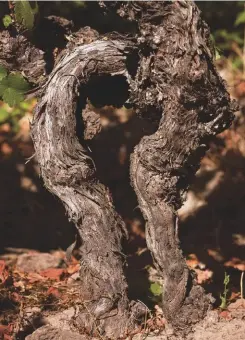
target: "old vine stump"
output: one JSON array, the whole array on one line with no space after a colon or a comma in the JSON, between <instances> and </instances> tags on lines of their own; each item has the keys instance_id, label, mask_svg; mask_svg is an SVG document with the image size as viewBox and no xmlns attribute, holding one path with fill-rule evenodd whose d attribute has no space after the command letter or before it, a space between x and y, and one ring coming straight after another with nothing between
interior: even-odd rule
<instances>
[{"instance_id":1,"label":"old vine stump","mask_svg":"<svg viewBox=\"0 0 245 340\"><path fill-rule=\"evenodd\" d=\"M124 222L115 209L108 189L99 181L92 156L87 146L86 136L100 133L100 121L87 106L87 88L89 83L98 77L122 77L127 81L129 94L127 100L141 119L146 119L159 126L152 135L143 137L131 156L131 181L146 222L147 243L157 268L164 279L162 304L165 316L178 332L185 334L190 328L190 324L202 320L210 306L210 299L196 283L195 278L187 267L179 245L177 228L178 222L176 212L181 206L190 183L207 148L210 138L231 125L234 109L224 84L213 65L213 51L208 27L201 18L198 8L192 1L182 1L146 2L99 2L95 10L105 17L113 18L111 32L100 31L98 22L77 31L59 56L55 66L43 84L45 57L43 51L31 45L27 38L19 35L18 39L8 33L1 33L5 43L1 42L0 59L8 69L13 67L30 75L30 80L37 85L41 83L40 99L36 107L31 131L37 156L45 186L64 203L70 219L76 225L81 241L81 296L83 307L74 323L80 332L104 336L116 339L133 329L142 315L140 305L128 300L126 282L123 269L124 259L121 247L121 237L126 234ZM29 54L20 58L21 50L20 40L25 44ZM16 64L11 64L11 50L19 58ZM83 123L78 119L78 111L83 108ZM27 73L29 61L33 67Z\"/></svg>"}]
</instances>

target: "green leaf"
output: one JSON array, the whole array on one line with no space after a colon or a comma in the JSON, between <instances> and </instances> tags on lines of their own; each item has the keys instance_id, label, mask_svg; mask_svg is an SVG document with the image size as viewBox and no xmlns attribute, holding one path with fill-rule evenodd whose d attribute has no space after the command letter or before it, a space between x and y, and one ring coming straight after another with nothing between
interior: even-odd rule
<instances>
[{"instance_id":1,"label":"green leaf","mask_svg":"<svg viewBox=\"0 0 245 340\"><path fill-rule=\"evenodd\" d=\"M225 271L224 284L226 287L229 283L230 279L230 275L228 275Z\"/></svg>"},{"instance_id":2,"label":"green leaf","mask_svg":"<svg viewBox=\"0 0 245 340\"><path fill-rule=\"evenodd\" d=\"M10 105L8 106L12 106L12 107L16 105L20 102L24 100L24 95L12 88L9 88L5 90L3 94L3 101Z\"/></svg>"},{"instance_id":3,"label":"green leaf","mask_svg":"<svg viewBox=\"0 0 245 340\"><path fill-rule=\"evenodd\" d=\"M8 88L8 81L6 76L5 78L3 78L0 82L0 96L3 96L4 91Z\"/></svg>"},{"instance_id":4,"label":"green leaf","mask_svg":"<svg viewBox=\"0 0 245 340\"><path fill-rule=\"evenodd\" d=\"M20 103L20 108L23 110L28 111L30 106L30 103L26 102L28 101L24 101Z\"/></svg>"},{"instance_id":5,"label":"green leaf","mask_svg":"<svg viewBox=\"0 0 245 340\"><path fill-rule=\"evenodd\" d=\"M221 57L219 50L216 48L215 49L215 60L219 60Z\"/></svg>"},{"instance_id":6,"label":"green leaf","mask_svg":"<svg viewBox=\"0 0 245 340\"><path fill-rule=\"evenodd\" d=\"M158 296L162 294L163 290L162 291L162 287L159 283L155 282L156 283L152 283L150 286L150 290L151 292L154 296Z\"/></svg>"},{"instance_id":7,"label":"green leaf","mask_svg":"<svg viewBox=\"0 0 245 340\"><path fill-rule=\"evenodd\" d=\"M1 108L0 111L0 124L5 122L9 117L9 114L5 109Z\"/></svg>"},{"instance_id":8,"label":"green leaf","mask_svg":"<svg viewBox=\"0 0 245 340\"><path fill-rule=\"evenodd\" d=\"M232 61L232 67L237 70L242 70L243 68L243 61L239 56L235 56Z\"/></svg>"},{"instance_id":9,"label":"green leaf","mask_svg":"<svg viewBox=\"0 0 245 340\"><path fill-rule=\"evenodd\" d=\"M38 5L36 1L32 2L24 0L20 0L15 2L15 13L16 21L21 25L30 30L31 29L33 28L34 24L35 15L38 11Z\"/></svg>"},{"instance_id":10,"label":"green leaf","mask_svg":"<svg viewBox=\"0 0 245 340\"><path fill-rule=\"evenodd\" d=\"M0 95L4 101L10 105L10 106L14 106L24 100L24 92L28 90L29 86L29 85L25 79L24 79L20 73L12 73L5 77L0 81Z\"/></svg>"},{"instance_id":11,"label":"green leaf","mask_svg":"<svg viewBox=\"0 0 245 340\"><path fill-rule=\"evenodd\" d=\"M226 309L227 305L227 302L226 297L221 296L223 295L220 295L221 303L219 307L222 309Z\"/></svg>"},{"instance_id":12,"label":"green leaf","mask_svg":"<svg viewBox=\"0 0 245 340\"><path fill-rule=\"evenodd\" d=\"M7 76L7 71L4 67L0 65L0 81Z\"/></svg>"},{"instance_id":13,"label":"green leaf","mask_svg":"<svg viewBox=\"0 0 245 340\"><path fill-rule=\"evenodd\" d=\"M6 28L8 27L12 24L12 20L10 16L9 15L5 15L2 20L5 27Z\"/></svg>"},{"instance_id":14,"label":"green leaf","mask_svg":"<svg viewBox=\"0 0 245 340\"><path fill-rule=\"evenodd\" d=\"M28 90L29 89L29 85L28 83L23 77L20 73L11 73L8 77L8 81L9 87L13 88L19 91L20 92L24 92Z\"/></svg>"},{"instance_id":15,"label":"green leaf","mask_svg":"<svg viewBox=\"0 0 245 340\"><path fill-rule=\"evenodd\" d=\"M85 7L86 5L84 1L78 0L74 0L73 3L78 7Z\"/></svg>"},{"instance_id":16,"label":"green leaf","mask_svg":"<svg viewBox=\"0 0 245 340\"><path fill-rule=\"evenodd\" d=\"M241 24L245 24L245 11L244 11L240 13L239 13L237 17L235 22L235 26L237 26Z\"/></svg>"}]
</instances>

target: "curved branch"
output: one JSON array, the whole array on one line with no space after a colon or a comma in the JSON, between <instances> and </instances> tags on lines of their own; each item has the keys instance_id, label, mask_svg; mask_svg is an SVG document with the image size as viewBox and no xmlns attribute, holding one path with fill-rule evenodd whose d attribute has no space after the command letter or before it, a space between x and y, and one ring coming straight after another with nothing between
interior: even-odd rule
<instances>
[{"instance_id":1,"label":"curved branch","mask_svg":"<svg viewBox=\"0 0 245 340\"><path fill-rule=\"evenodd\" d=\"M79 95L78 89L81 84L85 85L91 76L110 75L123 75L129 79L125 64L129 50L124 44L118 41L95 41L94 43L78 47L64 56L53 71L45 86L45 92L37 106L32 124L32 136L43 179L48 190L58 196L65 206L70 218L76 225L82 241L81 254L82 254L81 269L82 285L81 289L82 303L84 303L84 311L77 320L78 327L86 329L90 332L94 329L113 337L122 335L133 323L133 318L130 314L128 307L127 286L123 272L123 259L121 249L121 238L125 228L124 223L120 217L115 211L107 188L97 180L95 167L84 142L80 143L76 135L76 117L75 112Z\"/></svg>"},{"instance_id":2,"label":"curved branch","mask_svg":"<svg viewBox=\"0 0 245 340\"><path fill-rule=\"evenodd\" d=\"M210 137L227 128L232 121L234 108L223 83L213 66L212 51L209 41L209 32L194 3L187 1L163 2L150 2L104 3L104 8L113 11L133 21L138 20L139 29L134 37L119 41L96 41L90 44L76 48L63 56L52 73L45 87L43 96L36 108L32 129L32 135L45 184L50 191L58 196L66 206L69 216L76 224L83 243L82 248L82 266L81 273L83 277L82 296L87 302L85 309L90 312L80 314L78 324L91 330L95 324L113 338L118 338L133 322L133 317L128 310L127 287L123 273L120 241L124 224L114 209L107 189L97 181L95 168L83 141L79 143L76 133L75 112L80 84L86 84L91 76L112 75L120 74L127 78L130 88L130 100L136 107L138 113L158 122L159 112L162 116L158 130L153 135L143 138L134 151L131 164L131 179L147 224L147 242L156 264L164 279L163 309L166 317L176 328L185 330L190 322L196 322L204 316L210 305L210 297L205 295L203 289L196 284L185 263L178 241L176 213L184 199L184 194L199 165L200 160L206 149ZM140 59L136 76L133 80L127 71L127 56L132 48L130 41L134 41L139 51Z\"/></svg>"},{"instance_id":3,"label":"curved branch","mask_svg":"<svg viewBox=\"0 0 245 340\"><path fill-rule=\"evenodd\" d=\"M46 70L45 53L41 50L30 43L24 35L11 36L10 32L6 30L0 31L0 65L4 66L8 71L20 71L28 80L30 82L36 85L39 85L45 81L46 77Z\"/></svg>"},{"instance_id":4,"label":"curved branch","mask_svg":"<svg viewBox=\"0 0 245 340\"><path fill-rule=\"evenodd\" d=\"M194 323L203 318L210 304L210 297L205 295L203 289L197 285L185 262L183 255L179 247L176 212L181 206L190 182L199 166L200 161L205 152L210 137L222 131L229 126L233 118L234 107L232 107L229 96L221 79L218 75L213 65L212 52L209 46L209 32L207 26L200 18L200 14L194 3L187 1L177 1L170 3L162 4L158 2L141 4L147 13L140 22L140 29L144 34L145 40L154 52L149 56L144 58L141 64L135 81L132 85L131 100L137 103L138 112L146 111L145 116L151 118L152 108L156 108L163 113L158 128L155 134L143 138L136 148L131 158L131 180L138 197L140 207L147 222L146 229L147 244L152 253L156 266L162 275L164 281L163 294L163 310L166 318L179 329L186 329L190 322ZM147 15L148 6L151 7L151 16ZM154 25L154 17L159 24Z\"/></svg>"}]
</instances>

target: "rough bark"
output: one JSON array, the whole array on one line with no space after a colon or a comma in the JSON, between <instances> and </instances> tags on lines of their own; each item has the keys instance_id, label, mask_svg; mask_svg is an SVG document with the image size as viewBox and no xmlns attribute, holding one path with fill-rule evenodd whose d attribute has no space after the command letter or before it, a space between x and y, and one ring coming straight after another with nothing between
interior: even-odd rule
<instances>
[{"instance_id":1,"label":"rough bark","mask_svg":"<svg viewBox=\"0 0 245 340\"><path fill-rule=\"evenodd\" d=\"M46 70L45 53L41 50L32 45L27 39L27 38L20 34L16 36L16 34L12 35L7 30L3 30L0 34L0 65L4 66L7 70L12 71L20 71L28 80L30 82L36 85L40 85L46 78L47 74Z\"/></svg>"},{"instance_id":2,"label":"rough bark","mask_svg":"<svg viewBox=\"0 0 245 340\"><path fill-rule=\"evenodd\" d=\"M136 77L130 85L131 89L131 95L130 99L135 105L138 113L145 118L154 119L156 110L162 114L158 129L155 134L143 138L135 150L131 158L131 180L138 197L139 204L146 220L146 231L147 243L152 255L156 266L164 278L163 297L163 308L165 316L177 329L185 332L190 323L194 323L203 318L210 305L210 297L206 296L202 288L196 285L194 276L188 269L179 246L177 211L182 205L186 191L198 167L199 163L207 148L207 144L211 137L227 128L232 121L234 108L231 104L229 95L222 80L217 73L213 65L213 54L208 27L201 19L199 11L192 2L176 2L133 3L122 5L117 10L120 15L138 21L139 33L136 42L141 46L140 53L140 61Z\"/></svg>"},{"instance_id":3,"label":"rough bark","mask_svg":"<svg viewBox=\"0 0 245 340\"><path fill-rule=\"evenodd\" d=\"M194 323L203 318L210 304L210 297L205 295L203 289L195 284L195 279L188 269L179 246L177 211L182 205L185 193L205 151L210 137L222 131L230 125L233 115L229 96L222 81L213 66L212 53L209 46L209 31L205 24L200 18L198 9L192 2L175 2L163 5L156 2L150 9L148 4L142 5L152 15L140 21L140 29L149 45L156 50L144 61L139 69L136 79L137 86L133 87L132 95L139 111L145 110L141 103L157 108L163 113L158 129L155 134L142 138L131 159L131 179L138 198L141 209L147 222L146 229L147 244L153 256L154 261L164 280L163 293L163 310L166 317L177 329L185 330L190 323ZM158 24L152 24L153 18L157 19ZM150 116L151 112L149 109L145 116Z\"/></svg>"},{"instance_id":4,"label":"rough bark","mask_svg":"<svg viewBox=\"0 0 245 340\"><path fill-rule=\"evenodd\" d=\"M125 62L127 58L127 51L124 44L117 41L98 41L91 44L75 48L72 52L65 55L55 68L45 86L44 93L35 110L35 114L32 126L32 135L42 174L46 187L60 198L65 205L70 218L76 225L82 241L81 254L81 275L82 279L81 298L84 305L84 313L81 313L77 320L77 324L80 329L104 333L111 337L122 335L129 328L134 316L130 314L126 290L127 286L123 272L123 255L121 249L121 238L125 228L123 221L115 211L108 191L96 178L96 170L92 159L84 143L79 143L76 133L76 116L75 112L78 97L84 95L78 91L80 84L86 84L90 77L108 74L114 75L119 74L129 76L125 67Z\"/></svg>"},{"instance_id":5,"label":"rough bark","mask_svg":"<svg viewBox=\"0 0 245 340\"><path fill-rule=\"evenodd\" d=\"M147 243L157 267L164 279L163 308L165 316L178 330L185 333L190 324L201 320L210 307L210 297L206 296L202 288L196 285L194 275L189 272L179 246L177 212L183 202L185 193L207 147L209 139L229 126L232 120L234 110L224 84L213 66L213 55L207 26L201 19L197 7L190 1L161 2L100 2L101 11L107 14L113 13L127 22L133 23L134 30L127 34L111 33L102 35L88 28L80 31L58 58L54 69L42 89L41 98L36 108L32 128L32 136L45 185L51 192L59 197L66 207L70 219L76 224L82 243L81 248L82 310L75 323L81 332L85 331L96 334L105 334L110 338L116 339L134 326L136 317L140 315L137 305L130 304L127 297L127 286L123 272L124 259L121 248L121 240L125 228L122 220L115 210L107 188L98 181L95 166L86 145L86 138L91 138L101 130L97 114L89 111L86 101L86 86L93 77L121 75L125 77L129 85L129 101L134 107L138 115L160 125L155 133L142 139L131 158L131 180L138 197L140 207L146 220ZM78 97L83 104L83 137L79 139L81 126L76 119ZM37 68L38 76L43 66L43 59L38 57L42 66ZM12 67L7 56L0 54L0 59L4 59ZM41 83L35 73L33 82ZM25 63L19 63L19 69L23 70Z\"/></svg>"}]
</instances>

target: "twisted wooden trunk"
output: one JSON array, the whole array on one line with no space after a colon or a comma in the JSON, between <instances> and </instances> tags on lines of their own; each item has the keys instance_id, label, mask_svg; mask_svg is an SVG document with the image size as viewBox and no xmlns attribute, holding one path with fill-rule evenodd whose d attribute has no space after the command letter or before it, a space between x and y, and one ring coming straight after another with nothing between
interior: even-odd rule
<instances>
[{"instance_id":1,"label":"twisted wooden trunk","mask_svg":"<svg viewBox=\"0 0 245 340\"><path fill-rule=\"evenodd\" d=\"M184 200L184 195L197 169L211 137L230 126L234 109L224 85L213 64L213 55L208 28L202 20L195 4L189 1L160 2L101 2L101 10L106 15L111 13L131 24L135 29L124 34L115 33L101 34L96 33L87 44L74 44L65 51L43 87L40 100L36 108L32 126L32 136L45 185L52 193L58 196L65 206L70 220L76 224L81 240L81 287L83 307L75 323L82 333L86 331L116 339L135 327L143 313L139 304L127 301L127 285L123 271L124 260L121 248L121 239L125 232L124 223L114 208L108 189L98 181L95 166L85 138L78 138L78 131L81 127L77 118L77 108L78 98L86 107L86 86L91 78L108 75L125 77L129 87L129 101L139 116L158 124L158 129L154 134L142 138L131 156L131 181L146 222L147 243L157 268L164 279L163 296L163 309L165 317L182 334L187 333L191 323L195 323L202 319L210 306L210 299L196 283L193 275L187 267L179 245L177 212ZM85 126L93 126L93 114L83 115ZM100 131L100 123L94 125L94 135Z\"/></svg>"}]
</instances>

